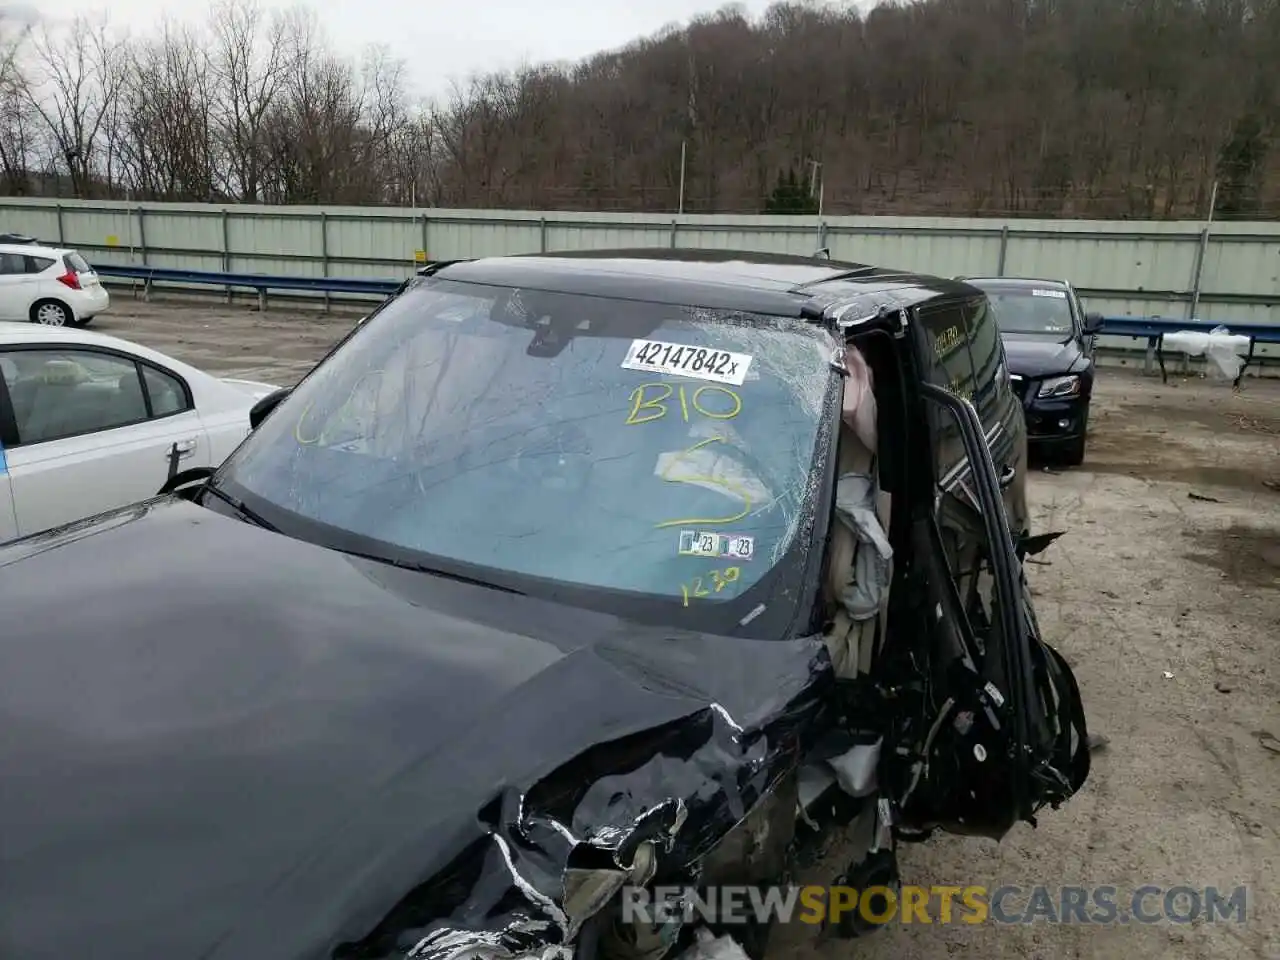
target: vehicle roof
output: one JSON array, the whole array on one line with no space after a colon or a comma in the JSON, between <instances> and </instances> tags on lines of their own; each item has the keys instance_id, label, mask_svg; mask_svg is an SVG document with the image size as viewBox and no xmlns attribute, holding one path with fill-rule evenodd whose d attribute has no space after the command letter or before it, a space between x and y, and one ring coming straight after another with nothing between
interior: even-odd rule
<instances>
[{"instance_id":1,"label":"vehicle roof","mask_svg":"<svg viewBox=\"0 0 1280 960\"><path fill-rule=\"evenodd\" d=\"M79 328L58 327L26 322L0 322L0 348L42 344L62 345L68 348L75 346L97 347L121 352L158 365L185 378L190 385L206 391L211 389L210 385L222 382L222 378L192 365L171 355L136 342ZM257 381L241 381L248 383Z\"/></svg>"},{"instance_id":2,"label":"vehicle roof","mask_svg":"<svg viewBox=\"0 0 1280 960\"><path fill-rule=\"evenodd\" d=\"M181 369L185 375L194 374L208 376L203 371L160 351L142 344L105 334L78 328L52 326L27 322L0 322L0 346L21 346L25 344L50 343L60 343L69 346L95 346L129 353L142 358L162 363L172 369Z\"/></svg>"},{"instance_id":3,"label":"vehicle roof","mask_svg":"<svg viewBox=\"0 0 1280 960\"><path fill-rule=\"evenodd\" d=\"M1031 278L1023 277L964 277L964 282L972 285L989 284L1020 288L1045 288L1066 289L1070 286L1067 281L1059 279Z\"/></svg>"},{"instance_id":4,"label":"vehicle roof","mask_svg":"<svg viewBox=\"0 0 1280 960\"><path fill-rule=\"evenodd\" d=\"M10 253L30 255L47 255L57 257L75 251L70 248L49 246L36 243L0 243L0 253Z\"/></svg>"},{"instance_id":5,"label":"vehicle roof","mask_svg":"<svg viewBox=\"0 0 1280 960\"><path fill-rule=\"evenodd\" d=\"M807 256L737 250L636 248L561 252L491 257L453 262L427 269L439 278L504 286L522 286L554 292L615 297L798 317L802 311L865 298L893 306L908 306L945 296L980 297L981 291L964 282L901 270Z\"/></svg>"},{"instance_id":6,"label":"vehicle roof","mask_svg":"<svg viewBox=\"0 0 1280 960\"><path fill-rule=\"evenodd\" d=\"M138 349L141 345L112 336L79 328L51 326L26 322L10 321L0 322L0 342L11 344L32 341L64 341L68 343L99 345L132 350Z\"/></svg>"}]
</instances>

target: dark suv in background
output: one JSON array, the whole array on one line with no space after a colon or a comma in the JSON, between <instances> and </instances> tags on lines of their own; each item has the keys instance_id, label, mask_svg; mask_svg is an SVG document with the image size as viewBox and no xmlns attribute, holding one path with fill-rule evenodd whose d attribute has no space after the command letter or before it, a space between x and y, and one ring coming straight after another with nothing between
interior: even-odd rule
<instances>
[{"instance_id":1,"label":"dark suv in background","mask_svg":"<svg viewBox=\"0 0 1280 960\"><path fill-rule=\"evenodd\" d=\"M1032 451L1075 466L1083 462L1085 450L1094 375L1094 339L1101 326L1101 314L1086 314L1071 284L1057 280L997 278L964 278L966 282L986 292L999 327L1012 383L1023 404L1029 443Z\"/></svg>"}]
</instances>

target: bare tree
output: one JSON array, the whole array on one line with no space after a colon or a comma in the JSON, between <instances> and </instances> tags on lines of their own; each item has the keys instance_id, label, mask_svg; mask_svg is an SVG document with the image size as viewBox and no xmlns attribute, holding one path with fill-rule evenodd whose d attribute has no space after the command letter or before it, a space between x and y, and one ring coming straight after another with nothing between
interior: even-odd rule
<instances>
[{"instance_id":1,"label":"bare tree","mask_svg":"<svg viewBox=\"0 0 1280 960\"><path fill-rule=\"evenodd\" d=\"M217 0L211 15L212 118L223 157L219 170L222 190L243 200L260 200L268 161L265 128L268 116L286 82L293 65L294 44L289 43L287 19L279 13L269 15L253 0Z\"/></svg>"},{"instance_id":2,"label":"bare tree","mask_svg":"<svg viewBox=\"0 0 1280 960\"><path fill-rule=\"evenodd\" d=\"M31 110L26 91L26 81L19 58L32 28L31 20L17 12L0 12L0 173L6 193L26 194L29 185L28 170L31 147Z\"/></svg>"},{"instance_id":3,"label":"bare tree","mask_svg":"<svg viewBox=\"0 0 1280 960\"><path fill-rule=\"evenodd\" d=\"M135 194L162 199L217 199L220 178L214 142L212 67L198 40L189 29L165 21L158 37L138 43L131 48L127 81L113 118L112 135L122 179Z\"/></svg>"},{"instance_id":4,"label":"bare tree","mask_svg":"<svg viewBox=\"0 0 1280 960\"><path fill-rule=\"evenodd\" d=\"M272 164L269 198L286 202L336 202L385 201L391 188L387 181L387 164L395 135L406 121L401 64L390 58L382 47L367 51L361 63L354 63L333 53L314 16L298 13L289 19L290 70L267 120L266 135Z\"/></svg>"},{"instance_id":5,"label":"bare tree","mask_svg":"<svg viewBox=\"0 0 1280 960\"><path fill-rule=\"evenodd\" d=\"M77 16L63 30L41 25L33 33L31 54L32 72L22 89L27 103L42 122L49 137L47 162L53 170L65 169L76 197L91 197L94 191L94 163L101 148L103 127L120 92L125 74L122 42L111 34L107 19Z\"/></svg>"},{"instance_id":6,"label":"bare tree","mask_svg":"<svg viewBox=\"0 0 1280 960\"><path fill-rule=\"evenodd\" d=\"M101 26L41 32L21 44L21 30L0 30L0 171L6 191L65 189L176 199L230 198L287 203L386 203L671 211L677 206L683 173L686 211L760 211L780 174L820 161L827 212L1175 217L1202 214L1215 178L1227 216L1280 215L1280 0L900 0L871 8L806 0L777 3L756 20L734 4L574 65L544 65L473 76L434 101L410 105L404 66L379 48L351 57L328 43L313 13L262 8L256 0L218 0L200 33L167 26L124 47Z\"/></svg>"}]
</instances>

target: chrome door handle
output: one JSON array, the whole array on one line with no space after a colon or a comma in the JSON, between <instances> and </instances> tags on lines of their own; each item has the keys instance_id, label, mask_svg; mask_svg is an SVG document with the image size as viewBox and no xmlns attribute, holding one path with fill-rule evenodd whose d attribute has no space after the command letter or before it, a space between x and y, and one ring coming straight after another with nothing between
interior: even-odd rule
<instances>
[{"instance_id":1,"label":"chrome door handle","mask_svg":"<svg viewBox=\"0 0 1280 960\"><path fill-rule=\"evenodd\" d=\"M195 452L196 446L196 441L192 439L174 442L170 450L166 451L165 458L169 459L175 455L179 458L184 458L190 456Z\"/></svg>"}]
</instances>

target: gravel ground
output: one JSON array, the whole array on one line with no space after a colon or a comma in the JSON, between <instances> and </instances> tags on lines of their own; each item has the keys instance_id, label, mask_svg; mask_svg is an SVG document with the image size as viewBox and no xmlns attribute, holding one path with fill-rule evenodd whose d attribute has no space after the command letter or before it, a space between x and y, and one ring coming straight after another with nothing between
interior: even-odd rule
<instances>
[{"instance_id":1,"label":"gravel ground","mask_svg":"<svg viewBox=\"0 0 1280 960\"><path fill-rule=\"evenodd\" d=\"M1001 844L945 837L905 849L901 862L906 882L987 886L1114 885L1121 905L1140 886L1249 887L1247 923L1063 925L896 925L858 943L806 940L797 928L781 932L773 949L774 959L932 960L939 957L1213 960L1280 956L1280 663L1280 381L1249 378L1240 393L1208 380L1175 378L1166 386L1127 370L1105 369L1096 389L1089 451L1082 469L1037 471L1029 487L1038 531L1067 530L1029 572L1043 629L1074 665L1087 705L1090 729L1109 738L1084 791L1061 811L1045 811L1038 828L1018 827ZM95 320L92 328L145 343L213 372L286 384L298 379L353 323L360 311L323 314L291 306L261 314L246 307L175 301L145 304L117 292L112 312Z\"/></svg>"}]
</instances>

